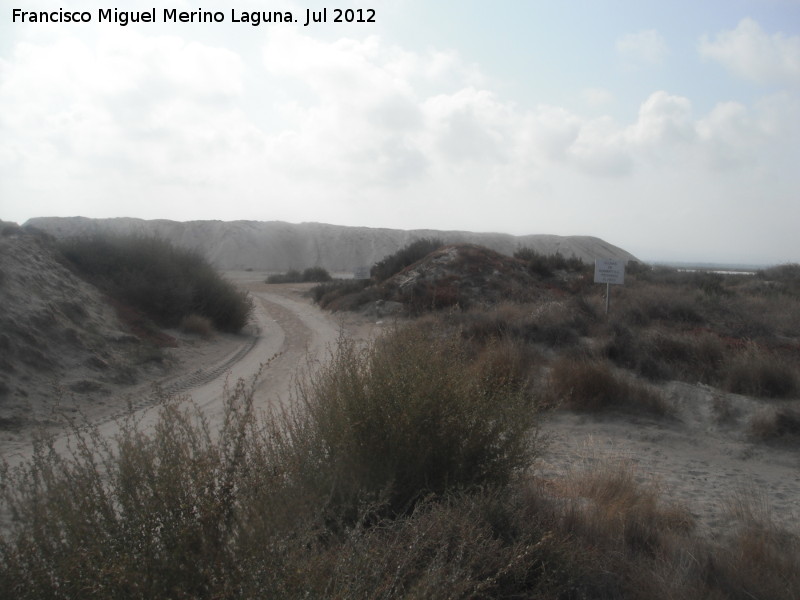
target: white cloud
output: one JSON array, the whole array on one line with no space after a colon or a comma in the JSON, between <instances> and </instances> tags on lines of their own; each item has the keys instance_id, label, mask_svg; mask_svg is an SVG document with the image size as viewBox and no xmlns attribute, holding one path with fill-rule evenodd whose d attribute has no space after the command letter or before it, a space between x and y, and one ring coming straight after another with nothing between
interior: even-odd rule
<instances>
[{"instance_id":1,"label":"white cloud","mask_svg":"<svg viewBox=\"0 0 800 600\"><path fill-rule=\"evenodd\" d=\"M748 189L774 193L770 179L782 179L776 197L789 198L796 185L788 174L796 159L800 117L794 95L778 94L753 105L722 101L706 114L695 114L691 98L661 90L643 99L635 118L618 121L602 113L614 97L608 89L586 89L589 113L550 104L518 105L491 88L477 69L449 50L407 51L374 36L323 41L289 28L270 29L257 60L248 63L238 51L168 36L144 37L132 30L93 42L64 37L17 44L0 68L0 200L20 198L12 208L27 214L133 215L141 217L314 220L363 225L596 234L625 245L629 231L616 223L618 215L634 215L637 222L658 218L676 228L698 213L699 193L713 210L724 210L732 197L749 216L772 224L761 199L747 200ZM791 205L780 220L798 213ZM598 202L610 211L597 211Z\"/></svg>"},{"instance_id":2,"label":"white cloud","mask_svg":"<svg viewBox=\"0 0 800 600\"><path fill-rule=\"evenodd\" d=\"M787 36L781 33L770 35L766 33L756 21L750 18L744 18L734 30L720 33L711 41L706 35L700 40L699 49L701 56L718 62L737 76L759 84L800 85L800 36Z\"/></svg>"},{"instance_id":3,"label":"white cloud","mask_svg":"<svg viewBox=\"0 0 800 600\"><path fill-rule=\"evenodd\" d=\"M654 28L624 35L618 38L615 44L616 52L631 66L638 67L658 65L663 62L668 53L668 47L663 37Z\"/></svg>"},{"instance_id":4,"label":"white cloud","mask_svg":"<svg viewBox=\"0 0 800 600\"><path fill-rule=\"evenodd\" d=\"M695 135L691 103L687 98L668 94L664 91L659 91L654 93L641 105L637 121L629 130L629 134L633 142L647 148L662 148L678 143L687 143L692 141Z\"/></svg>"}]
</instances>

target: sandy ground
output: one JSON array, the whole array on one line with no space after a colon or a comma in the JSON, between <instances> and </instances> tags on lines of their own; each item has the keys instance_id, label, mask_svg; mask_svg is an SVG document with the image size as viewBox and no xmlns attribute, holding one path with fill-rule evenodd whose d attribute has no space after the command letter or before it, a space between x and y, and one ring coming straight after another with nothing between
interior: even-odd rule
<instances>
[{"instance_id":1,"label":"sandy ground","mask_svg":"<svg viewBox=\"0 0 800 600\"><path fill-rule=\"evenodd\" d=\"M536 467L539 476L556 478L572 469L580 470L597 468L599 463L618 463L634 469L638 481L656 485L665 501L685 506L696 519L697 526L713 536L727 533L736 523L732 510L742 501L748 503L756 517L768 519L786 529L800 534L800 451L795 447L758 445L747 438L744 424L748 415L763 408L763 403L740 396L725 394L707 386L673 382L664 386L664 392L677 409L675 420L653 420L619 415L593 416L562 412L551 415L542 429L548 446Z\"/></svg>"},{"instance_id":2,"label":"sandy ground","mask_svg":"<svg viewBox=\"0 0 800 600\"><path fill-rule=\"evenodd\" d=\"M663 389L679 411L676 419L668 421L618 416L595 417L559 412L549 416L542 431L548 441L534 472L545 478L554 478L571 469L592 468L602 461L621 461L633 467L641 480L657 483L665 500L683 503L696 518L699 525L713 535L724 531L732 524L729 507L737 497L749 496L778 523L800 533L800 452L794 448L755 445L745 437L743 422L759 406L753 401L739 396L724 396L707 386L672 383ZM364 340L379 333L383 325L355 315L339 315L321 312L304 294L308 284L265 285L262 272L228 272L226 276L252 293L256 307L254 320L245 332L237 336L218 336L210 342L186 343L177 351L180 371L157 382L164 391L188 395L205 410L212 423L221 419L224 386L241 378L251 382L257 373L255 402L262 407L289 400L299 368L324 360L341 333ZM99 425L102 434L112 436L116 428L115 418L124 414L130 404L144 423L152 422L156 416L152 383L129 389L126 394L99 405L82 408L83 418ZM31 457L31 444L23 435L0 440L0 455L13 465ZM63 448L69 439L63 435L57 444Z\"/></svg>"}]
</instances>

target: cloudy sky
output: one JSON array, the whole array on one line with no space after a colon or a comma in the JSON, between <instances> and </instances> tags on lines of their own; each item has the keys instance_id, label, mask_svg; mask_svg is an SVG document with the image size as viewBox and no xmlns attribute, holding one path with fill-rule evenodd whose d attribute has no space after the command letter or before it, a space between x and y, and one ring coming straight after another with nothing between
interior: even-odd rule
<instances>
[{"instance_id":1,"label":"cloudy sky","mask_svg":"<svg viewBox=\"0 0 800 600\"><path fill-rule=\"evenodd\" d=\"M377 0L349 2L237 0L204 2L0 0L0 219L22 222L34 216L63 216L310 221L380 227L596 235L645 259L761 263L800 262L800 0L666 0L483 1ZM91 23L13 23L13 9L88 11ZM165 23L164 9L222 11L223 23ZM99 10L114 6L120 11L156 11L156 23L99 23ZM241 22L252 11L290 11L297 22L254 25ZM374 23L334 23L334 8L374 10ZM304 26L307 11L328 7L328 22Z\"/></svg>"}]
</instances>

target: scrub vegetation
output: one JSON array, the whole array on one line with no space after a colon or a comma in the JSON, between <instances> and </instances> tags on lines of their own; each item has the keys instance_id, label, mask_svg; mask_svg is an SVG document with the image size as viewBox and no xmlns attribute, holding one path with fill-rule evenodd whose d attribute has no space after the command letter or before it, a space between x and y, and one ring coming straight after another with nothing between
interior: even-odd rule
<instances>
[{"instance_id":1,"label":"scrub vegetation","mask_svg":"<svg viewBox=\"0 0 800 600\"><path fill-rule=\"evenodd\" d=\"M300 379L287 410L256 414L250 389L242 382L226 392L227 414L221 431L211 431L201 413L180 399L164 398L158 426L145 431L129 419L114 442L105 441L90 429L76 427L73 453L63 458L43 439L31 464L1 472L3 509L14 519L0 541L0 588L16 598L337 598L794 599L800 595L800 539L775 524L756 497L733 497L727 510L736 526L711 539L684 506L664 502L657 486L624 461L588 460L560 476L544 479L532 468L546 443L537 432L551 410L666 420L678 417L660 387L671 379L702 383L764 400L765 410L748 423L754 443L797 443L800 418L790 406L800 395L800 271L791 265L750 275L727 276L630 265L624 286L612 287L611 313L606 317L601 286L593 285L590 268L568 259L523 252L503 263L491 252L435 248L436 270L427 258L386 260L388 278L319 286L312 294L321 305L358 309L382 297L381 287L399 273L408 281L426 274L425 284L467 291L471 280L498 287L485 304L417 305L411 313L420 315L363 347L343 338L324 365Z\"/></svg>"},{"instance_id":2,"label":"scrub vegetation","mask_svg":"<svg viewBox=\"0 0 800 600\"><path fill-rule=\"evenodd\" d=\"M211 432L201 412L179 399L164 399L157 426L145 431L131 418L111 443L90 429L75 427L72 455L60 456L46 439L41 440L31 464L2 471L1 501L13 520L0 539L0 586L13 598L300 598L747 598L794 599L800 589L800 543L782 531L747 497L732 499L730 510L741 524L724 541L711 541L696 531L692 515L682 506L662 503L655 484L640 481L629 464L606 462L579 465L559 479L542 481L526 469L541 451L537 429L543 392L507 362L509 346L492 342L482 350L426 323L394 331L364 349L342 339L327 365L298 387L292 410L263 414L253 411L251 390L242 382L226 393L226 416L221 432Z\"/></svg>"},{"instance_id":3,"label":"scrub vegetation","mask_svg":"<svg viewBox=\"0 0 800 600\"><path fill-rule=\"evenodd\" d=\"M67 264L114 299L124 310L132 308L143 313L159 325L165 327L177 327L188 318L205 318L219 331L236 332L246 325L252 309L250 297L227 281L200 255L177 247L164 239L132 235L96 235L68 239L58 242L57 246Z\"/></svg>"}]
</instances>

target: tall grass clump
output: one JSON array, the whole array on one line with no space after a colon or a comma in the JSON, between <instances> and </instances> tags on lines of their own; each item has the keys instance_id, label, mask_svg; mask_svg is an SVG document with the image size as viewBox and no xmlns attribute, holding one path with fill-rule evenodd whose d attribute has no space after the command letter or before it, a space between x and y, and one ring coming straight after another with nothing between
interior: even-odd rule
<instances>
[{"instance_id":1,"label":"tall grass clump","mask_svg":"<svg viewBox=\"0 0 800 600\"><path fill-rule=\"evenodd\" d=\"M69 239L59 243L60 252L80 274L122 303L137 308L162 326L177 327L185 317L194 314L208 318L219 331L238 332L248 321L252 308L250 298L227 281L200 255L177 247L164 239L131 235L97 235Z\"/></svg>"},{"instance_id":2,"label":"tall grass clump","mask_svg":"<svg viewBox=\"0 0 800 600\"><path fill-rule=\"evenodd\" d=\"M732 358L728 367L724 387L735 393L772 398L790 398L800 396L800 374L796 365L782 357L751 344Z\"/></svg>"},{"instance_id":3,"label":"tall grass clump","mask_svg":"<svg viewBox=\"0 0 800 600\"><path fill-rule=\"evenodd\" d=\"M471 361L458 337L412 327L397 330L364 350L343 339L329 363L298 388L300 409L291 423L288 461L296 465L305 486L320 492L334 512L349 511L360 503L383 503L389 514L406 514L422 499L455 490L508 483L518 470L530 464L535 448L533 431L538 419L536 407L524 385L484 357L480 367L471 368Z\"/></svg>"},{"instance_id":4,"label":"tall grass clump","mask_svg":"<svg viewBox=\"0 0 800 600\"><path fill-rule=\"evenodd\" d=\"M549 377L549 386L553 402L577 411L598 412L617 409L629 412L648 413L655 416L668 416L674 411L658 391L639 382L631 381L628 377L615 373L607 362L576 359L563 357L556 360L552 366Z\"/></svg>"},{"instance_id":5,"label":"tall grass clump","mask_svg":"<svg viewBox=\"0 0 800 600\"><path fill-rule=\"evenodd\" d=\"M436 250L444 246L443 240L432 238L424 238L414 241L392 254L385 257L381 260L371 267L370 273L372 277L379 282L385 281L397 273L420 260Z\"/></svg>"}]
</instances>

